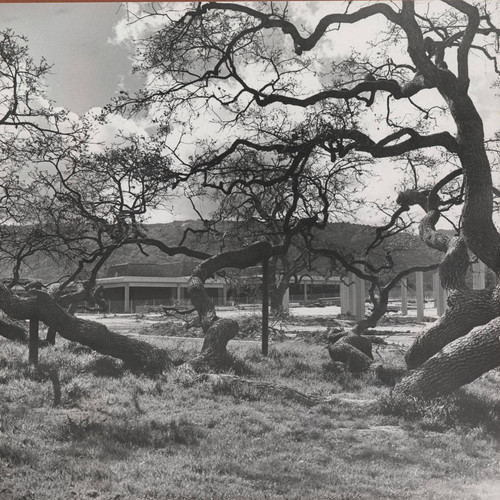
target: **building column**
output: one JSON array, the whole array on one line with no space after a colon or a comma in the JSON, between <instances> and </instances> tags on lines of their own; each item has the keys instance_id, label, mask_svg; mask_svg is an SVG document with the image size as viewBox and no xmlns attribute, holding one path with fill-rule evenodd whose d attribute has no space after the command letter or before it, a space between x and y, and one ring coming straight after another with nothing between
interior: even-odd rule
<instances>
[{"instance_id":1,"label":"building column","mask_svg":"<svg viewBox=\"0 0 500 500\"><path fill-rule=\"evenodd\" d=\"M176 286L176 301L180 303L182 296L181 285L179 282Z\"/></svg>"},{"instance_id":2,"label":"building column","mask_svg":"<svg viewBox=\"0 0 500 500\"><path fill-rule=\"evenodd\" d=\"M417 313L417 321L423 321L424 317L424 287L423 272L416 272L416 291Z\"/></svg>"},{"instance_id":3,"label":"building column","mask_svg":"<svg viewBox=\"0 0 500 500\"><path fill-rule=\"evenodd\" d=\"M127 282L124 286L124 313L130 313L130 286Z\"/></svg>"},{"instance_id":4,"label":"building column","mask_svg":"<svg viewBox=\"0 0 500 500\"><path fill-rule=\"evenodd\" d=\"M359 321L364 318L365 314L365 281L361 278L355 276L355 285L356 307L356 320Z\"/></svg>"},{"instance_id":5,"label":"building column","mask_svg":"<svg viewBox=\"0 0 500 500\"><path fill-rule=\"evenodd\" d=\"M440 277L438 271L433 274L433 292L435 304L437 311L438 316L442 316L445 313L447 302L446 292L441 285Z\"/></svg>"},{"instance_id":6,"label":"building column","mask_svg":"<svg viewBox=\"0 0 500 500\"><path fill-rule=\"evenodd\" d=\"M342 281L341 280L340 287L340 298L341 314L344 315L348 314L350 311L350 303L349 299L350 295L349 286L347 285Z\"/></svg>"},{"instance_id":7,"label":"building column","mask_svg":"<svg viewBox=\"0 0 500 500\"><path fill-rule=\"evenodd\" d=\"M400 283L401 295L401 314L405 317L408 313L408 299L407 278L403 278Z\"/></svg>"},{"instance_id":8,"label":"building column","mask_svg":"<svg viewBox=\"0 0 500 500\"><path fill-rule=\"evenodd\" d=\"M473 264L472 268L473 272L473 289L477 290L478 289L484 289L486 286L485 280L486 274L486 265L480 261Z\"/></svg>"},{"instance_id":9,"label":"building column","mask_svg":"<svg viewBox=\"0 0 500 500\"><path fill-rule=\"evenodd\" d=\"M227 305L227 285L224 281L222 291L222 305L225 306Z\"/></svg>"},{"instance_id":10,"label":"building column","mask_svg":"<svg viewBox=\"0 0 500 500\"><path fill-rule=\"evenodd\" d=\"M304 303L304 305L307 305L308 298L308 294L307 287L308 285L305 281L303 284Z\"/></svg>"},{"instance_id":11,"label":"building column","mask_svg":"<svg viewBox=\"0 0 500 500\"><path fill-rule=\"evenodd\" d=\"M356 296L356 287L357 287L355 278L353 274L354 273L349 273L349 304L350 310L349 308L349 313L355 316L356 316L357 307Z\"/></svg>"},{"instance_id":12,"label":"building column","mask_svg":"<svg viewBox=\"0 0 500 500\"><path fill-rule=\"evenodd\" d=\"M289 311L289 288L287 288L283 296L282 303L282 309L284 313L288 313Z\"/></svg>"}]
</instances>

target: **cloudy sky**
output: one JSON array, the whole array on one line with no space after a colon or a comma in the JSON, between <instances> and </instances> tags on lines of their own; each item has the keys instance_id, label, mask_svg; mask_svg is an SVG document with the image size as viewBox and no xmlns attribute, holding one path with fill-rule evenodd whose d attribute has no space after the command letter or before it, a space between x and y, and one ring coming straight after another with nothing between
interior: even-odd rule
<instances>
[{"instance_id":1,"label":"cloudy sky","mask_svg":"<svg viewBox=\"0 0 500 500\"><path fill-rule=\"evenodd\" d=\"M45 57L49 63L53 64L53 75L48 80L48 96L58 104L81 114L94 106L102 106L108 103L119 85L123 83L129 87L137 86L137 79L131 76L131 63L127 48L109 42L114 38L114 27L126 13L121 3L110 3L0 4L0 28L11 28L18 34L22 34L28 37L30 50L35 58Z\"/></svg>"},{"instance_id":2,"label":"cloudy sky","mask_svg":"<svg viewBox=\"0 0 500 500\"><path fill-rule=\"evenodd\" d=\"M127 37L135 30L127 22L127 6L118 2L92 3L0 4L0 28L9 28L28 37L30 50L35 59L45 57L53 66L53 73L48 79L47 95L59 106L65 107L81 115L91 108L106 105L119 88L136 89L141 85L141 81L131 74L130 44L125 43ZM488 88L491 82L484 78L484 61L477 59L472 62L477 70L473 72L473 87L479 109L489 129L497 126L499 118L498 107L481 97L492 94ZM305 2L294 4L300 18L315 23L331 6L328 1L312 5ZM396 178L392 184L386 176L377 184L374 179L371 191L377 198L381 195L395 198ZM183 218L194 216L187 204L175 200L178 216ZM371 19L363 29L369 38L379 29ZM154 221L168 220L170 216L156 215ZM331 45L328 49L337 52L343 47ZM345 50L349 47L348 36L343 38ZM128 4L132 10L134 4Z\"/></svg>"},{"instance_id":3,"label":"cloudy sky","mask_svg":"<svg viewBox=\"0 0 500 500\"><path fill-rule=\"evenodd\" d=\"M0 4L0 29L10 28L20 35L28 36L30 52L36 61L43 57L53 66L51 76L47 78L47 96L58 105L82 115L92 108L106 105L119 88L136 89L140 86L142 80L131 74L132 68L129 44L112 42L116 39L116 27L121 21L126 22L127 14L125 5L117 2L93 3ZM151 222L164 222L179 218L197 218L188 202L175 197L170 207L174 212L156 212L152 214ZM132 131L134 126L133 122L115 118L112 130L124 129Z\"/></svg>"}]
</instances>

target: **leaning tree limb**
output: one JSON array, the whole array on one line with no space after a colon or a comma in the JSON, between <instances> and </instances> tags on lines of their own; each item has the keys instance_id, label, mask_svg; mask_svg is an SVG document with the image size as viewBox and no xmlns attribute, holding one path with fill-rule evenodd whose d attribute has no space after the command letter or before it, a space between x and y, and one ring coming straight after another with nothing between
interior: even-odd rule
<instances>
[{"instance_id":1,"label":"leaning tree limb","mask_svg":"<svg viewBox=\"0 0 500 500\"><path fill-rule=\"evenodd\" d=\"M188 291L191 302L197 311L202 330L205 336L201 352L194 358L187 363L188 367L196 372L217 369L227 366L228 356L226 349L227 344L238 332L238 322L232 319L222 319L217 316L214 306L208 295L204 286L206 280L222 269L229 267L242 269L253 266L259 263L265 258L269 258L284 251L283 246L273 246L268 242L264 241L255 243L238 250L224 252L209 258L196 266L188 283Z\"/></svg>"},{"instance_id":2,"label":"leaning tree limb","mask_svg":"<svg viewBox=\"0 0 500 500\"><path fill-rule=\"evenodd\" d=\"M65 310L48 294L40 290L32 290L30 297L21 298L0 283L0 308L12 318L25 320L36 318L68 340L77 342L87 346L99 353L123 360L129 367L150 373L159 373L172 369L174 364L167 351L133 338L110 331L106 326L96 322L76 317ZM185 364L186 369L196 372L224 366L228 359L226 345L238 332L238 323L234 320L218 318L213 305L204 287L204 282L218 271L226 267L245 268L257 264L264 259L278 254L285 250L280 246L273 246L267 242L259 242L239 250L226 252L206 259L194 269L193 274L188 283L188 289L191 300L199 315L200 323L205 334L205 338L201 352Z\"/></svg>"},{"instance_id":3,"label":"leaning tree limb","mask_svg":"<svg viewBox=\"0 0 500 500\"><path fill-rule=\"evenodd\" d=\"M490 290L467 290L451 292L448 300L450 307L442 317L437 320L430 328L418 336L405 355L405 360L409 369L415 369L437 353L448 344L461 337L465 336L475 327L486 324L500 315L500 289Z\"/></svg>"},{"instance_id":4,"label":"leaning tree limb","mask_svg":"<svg viewBox=\"0 0 500 500\"><path fill-rule=\"evenodd\" d=\"M462 386L471 382L488 371L500 365L500 318L495 318L486 325L474 329L466 335L452 342L445 347L396 385L393 394L396 398L417 397L428 399L438 396L446 395Z\"/></svg>"},{"instance_id":5,"label":"leaning tree limb","mask_svg":"<svg viewBox=\"0 0 500 500\"><path fill-rule=\"evenodd\" d=\"M10 340L26 343L28 342L28 334L25 328L24 328L19 324L9 320L5 319L0 319L0 336L1 336Z\"/></svg>"},{"instance_id":6,"label":"leaning tree limb","mask_svg":"<svg viewBox=\"0 0 500 500\"><path fill-rule=\"evenodd\" d=\"M373 360L371 340L360 335L350 333L337 339L333 344L328 346L328 350L332 361L341 362L345 364L346 370L351 373L358 374L368 371Z\"/></svg>"},{"instance_id":7,"label":"leaning tree limb","mask_svg":"<svg viewBox=\"0 0 500 500\"><path fill-rule=\"evenodd\" d=\"M64 338L87 346L101 354L108 355L120 359L132 368L151 373L159 373L171 369L174 365L167 352L142 341L110 331L105 325L96 322L75 317L67 312L51 297L45 292L33 289L31 297L23 298L17 296L4 286L0 284L0 308L12 318L25 319L37 318L50 328L54 329Z\"/></svg>"}]
</instances>

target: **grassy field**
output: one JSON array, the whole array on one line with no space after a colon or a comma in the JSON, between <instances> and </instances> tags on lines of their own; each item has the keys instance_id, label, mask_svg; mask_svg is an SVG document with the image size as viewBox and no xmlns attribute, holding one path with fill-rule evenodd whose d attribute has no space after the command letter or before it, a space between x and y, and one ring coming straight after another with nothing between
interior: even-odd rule
<instances>
[{"instance_id":1,"label":"grassy field","mask_svg":"<svg viewBox=\"0 0 500 500\"><path fill-rule=\"evenodd\" d=\"M295 339L273 344L268 358L262 358L255 342L231 342L230 349L238 359L238 370L245 378L279 383L311 394L327 397L342 392L367 404L335 403L306 407L294 402L253 391L235 392L203 382L194 383L180 374L153 379L126 371L117 361L94 354L86 349L59 339L55 348L41 350L41 368L35 371L28 366L26 348L0 339L0 499L50 499L91 498L112 499L181 498L442 499L500 499L500 405L498 391L499 372L489 373L454 396L428 405L411 400L403 407L394 407L388 390L369 376L355 379L331 362L323 345ZM153 341L171 348L180 360L199 347L199 339L178 340L170 337ZM377 354L387 361L401 355L396 349L380 347Z\"/></svg>"}]
</instances>

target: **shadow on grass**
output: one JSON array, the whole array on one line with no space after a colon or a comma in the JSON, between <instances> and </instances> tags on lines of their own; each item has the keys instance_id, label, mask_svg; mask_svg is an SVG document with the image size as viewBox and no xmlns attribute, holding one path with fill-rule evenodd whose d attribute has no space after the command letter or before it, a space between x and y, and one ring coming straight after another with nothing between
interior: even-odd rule
<instances>
[{"instance_id":1,"label":"shadow on grass","mask_svg":"<svg viewBox=\"0 0 500 500\"><path fill-rule=\"evenodd\" d=\"M34 465L37 460L36 454L30 449L25 446L16 443L0 442L0 461L2 461L13 466L30 465Z\"/></svg>"},{"instance_id":2,"label":"shadow on grass","mask_svg":"<svg viewBox=\"0 0 500 500\"><path fill-rule=\"evenodd\" d=\"M394 399L391 395L383 396L380 401L381 412L386 415L398 416L410 421L417 422L423 430L442 432L454 428L482 428L488 433L493 435L496 439L500 439L500 402L473 394L463 389L452 395L428 401L416 398L407 398L403 401Z\"/></svg>"},{"instance_id":3,"label":"shadow on grass","mask_svg":"<svg viewBox=\"0 0 500 500\"><path fill-rule=\"evenodd\" d=\"M105 448L113 449L117 444L130 448L146 448L159 449L166 448L172 445L197 445L202 437L201 428L183 418L160 422L153 420L147 420L131 422L129 420L116 422L100 421L95 421L88 419L84 419L77 421L68 417L68 421L61 425L58 437L60 441L101 446Z\"/></svg>"},{"instance_id":4,"label":"shadow on grass","mask_svg":"<svg viewBox=\"0 0 500 500\"><path fill-rule=\"evenodd\" d=\"M95 376L100 377L119 378L123 376L125 368L122 362L110 357L104 357L96 359L87 366L87 371Z\"/></svg>"}]
</instances>

